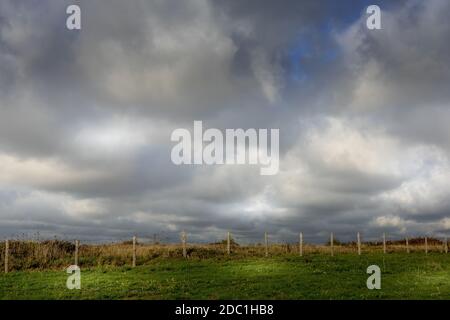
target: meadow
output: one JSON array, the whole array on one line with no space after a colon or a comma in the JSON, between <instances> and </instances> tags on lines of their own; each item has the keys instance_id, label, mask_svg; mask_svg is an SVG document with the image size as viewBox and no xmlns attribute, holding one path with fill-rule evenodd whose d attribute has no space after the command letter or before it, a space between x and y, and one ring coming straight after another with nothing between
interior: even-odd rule
<instances>
[{"instance_id":1,"label":"meadow","mask_svg":"<svg viewBox=\"0 0 450 320\"><path fill-rule=\"evenodd\" d=\"M11 243L11 271L0 275L0 299L450 299L450 255L445 253L440 243L429 242L428 255L424 251L423 245L412 243L408 254L401 244L389 243L386 255L378 244L362 244L362 254L358 255L354 244L336 245L332 257L329 246L306 245L302 257L295 245L271 245L267 258L262 245L242 246L233 243L230 256L222 243L206 245L188 246L187 258L183 258L182 249L179 245L137 245L136 251L137 255L136 267L132 267L132 246L128 243L95 246L85 245L80 247L81 290L68 290L66 286L67 274L64 268L73 263L73 244L58 241L42 243L32 242ZM381 268L382 290L367 290L367 266L374 264Z\"/></svg>"}]
</instances>

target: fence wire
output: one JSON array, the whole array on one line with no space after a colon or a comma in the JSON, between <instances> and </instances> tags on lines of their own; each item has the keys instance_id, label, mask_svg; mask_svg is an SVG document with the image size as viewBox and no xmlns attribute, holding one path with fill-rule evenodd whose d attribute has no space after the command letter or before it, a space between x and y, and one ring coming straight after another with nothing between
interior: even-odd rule
<instances>
[{"instance_id":1,"label":"fence wire","mask_svg":"<svg viewBox=\"0 0 450 320\"><path fill-rule=\"evenodd\" d=\"M345 233L346 238L351 240L342 243L339 239L339 234L328 234L321 242L317 242L317 234L301 233L303 235L286 232L261 234L253 231L241 230L220 234L216 232L213 236L205 238L185 230L185 244L182 240L182 232L172 231L136 235L136 241L133 245L133 237L87 239L79 241L78 256L78 262L75 257L77 249L74 240L60 239L54 239L27 240L21 239L9 240L8 263L7 271L35 269L49 269L62 268L76 263L85 267L108 266L126 266L132 264L145 264L159 258L203 258L228 256L235 257L259 257L272 255L326 253L334 254L378 252L403 252L448 253L448 247L447 238L423 237L395 238L386 234L379 237L365 237L360 233L360 243L357 242L357 233L352 235L352 239ZM4 240L0 245L0 264L5 266L6 245Z\"/></svg>"}]
</instances>

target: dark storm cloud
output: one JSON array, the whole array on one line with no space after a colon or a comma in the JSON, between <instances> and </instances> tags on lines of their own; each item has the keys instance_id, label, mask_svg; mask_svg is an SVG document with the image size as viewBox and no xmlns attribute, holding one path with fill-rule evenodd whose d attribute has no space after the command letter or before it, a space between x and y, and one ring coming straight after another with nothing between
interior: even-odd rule
<instances>
[{"instance_id":1,"label":"dark storm cloud","mask_svg":"<svg viewBox=\"0 0 450 320\"><path fill-rule=\"evenodd\" d=\"M180 230L187 229L200 240L214 239L233 229L239 240L259 239L265 230L281 241L293 240L300 229L313 241L322 241L332 229L340 239L352 239L348 234L357 230L374 237L387 230L394 235L416 232L444 234L450 229L448 196L450 137L446 120L449 116L450 50L450 28L447 20L450 4L445 0L378 2L382 9L382 30L370 31L365 26L367 2L301 1L136 1L79 1L82 11L82 31L70 31L65 28L65 10L70 1L2 1L0 10L0 235L40 232L46 236L54 234L100 240L122 239L135 232L150 239L156 233L175 241ZM170 132L181 127L192 129L192 120L203 120L206 128L280 128L281 173L273 177L261 177L254 166L177 167L170 162Z\"/></svg>"}]
</instances>

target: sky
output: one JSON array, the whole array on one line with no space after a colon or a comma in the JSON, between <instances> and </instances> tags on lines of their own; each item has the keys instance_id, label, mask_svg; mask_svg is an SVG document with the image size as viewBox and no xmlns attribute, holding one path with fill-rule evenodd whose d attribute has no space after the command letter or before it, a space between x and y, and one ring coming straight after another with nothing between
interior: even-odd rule
<instances>
[{"instance_id":1,"label":"sky","mask_svg":"<svg viewBox=\"0 0 450 320\"><path fill-rule=\"evenodd\" d=\"M261 241L266 230L274 241L296 241L301 230L307 242L325 242L331 231L339 240L354 240L357 231L366 239L378 239L384 231L392 238L422 235L441 237L450 235L450 82L450 2L446 0L366 1L296 1L166 0L96 1L4 0L0 2L0 238L33 237L109 241L126 239L135 234L140 238L174 242L185 229L191 241L211 241L224 238L229 230L238 241ZM258 167L247 165L174 165L169 157L174 144L169 137L176 128L192 129L194 120L201 120L206 128L278 128L280 132L280 171L274 176L260 176ZM80 5L82 30L66 29L66 8L72 4ZM380 6L382 30L368 30L366 7L373 4Z\"/></svg>"}]
</instances>

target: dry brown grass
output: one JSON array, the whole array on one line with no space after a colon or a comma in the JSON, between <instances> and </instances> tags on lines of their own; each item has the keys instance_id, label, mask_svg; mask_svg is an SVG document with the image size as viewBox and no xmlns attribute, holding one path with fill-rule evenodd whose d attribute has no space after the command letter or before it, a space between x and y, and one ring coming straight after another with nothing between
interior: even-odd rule
<instances>
[{"instance_id":1,"label":"dry brown grass","mask_svg":"<svg viewBox=\"0 0 450 320\"><path fill-rule=\"evenodd\" d=\"M70 242L57 240L45 241L21 241L10 241L10 256L9 260L10 270L55 269L64 268L74 263L75 245ZM79 264L84 267L102 267L127 266L131 265L133 252L131 243L123 243L92 245L82 244L79 249ZM235 259L265 256L265 248L263 244L239 245L233 242L231 246L231 256L227 255L225 242L211 244L187 244L187 255L189 259L204 259L208 258L223 259ZM157 259L165 259L182 258L182 248L180 244L137 244L136 248L137 260L137 265L145 265ZM278 244L272 243L269 247L269 256L298 255L299 251L298 244ZM331 254L330 246L305 244L303 248L303 254ZM333 250L335 255L344 254L357 254L357 247L355 243L335 244ZM387 242L387 252L406 252L405 241ZM444 251L444 244L437 239L429 239L428 248L429 253ZM410 252L425 252L423 239L410 239ZM382 243L362 243L362 253L375 251L382 252ZM0 263L3 267L4 259L5 244L3 241L0 245Z\"/></svg>"}]
</instances>

